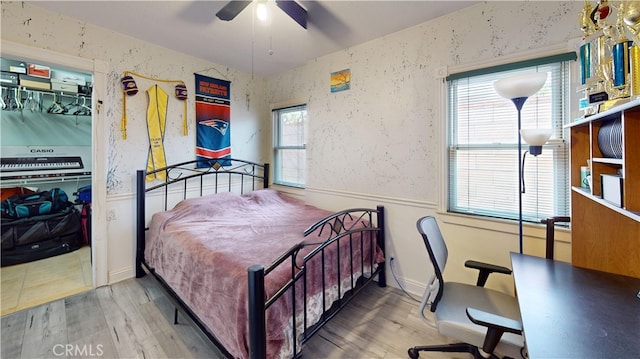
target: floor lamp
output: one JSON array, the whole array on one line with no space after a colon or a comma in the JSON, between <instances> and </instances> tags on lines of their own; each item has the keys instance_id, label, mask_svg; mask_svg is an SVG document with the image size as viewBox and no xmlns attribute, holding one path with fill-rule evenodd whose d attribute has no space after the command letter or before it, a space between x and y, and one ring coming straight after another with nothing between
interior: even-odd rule
<instances>
[{"instance_id":1,"label":"floor lamp","mask_svg":"<svg viewBox=\"0 0 640 359\"><path fill-rule=\"evenodd\" d=\"M519 179L518 183L519 201L519 252L523 254L523 222L522 218L523 170L523 164L521 161L522 155L521 122L521 110L526 100L540 90L546 81L547 73L541 72L530 73L517 75L501 79L494 82L494 87L497 93L504 98L509 99L513 102L516 107L518 114L518 173Z\"/></svg>"}]
</instances>

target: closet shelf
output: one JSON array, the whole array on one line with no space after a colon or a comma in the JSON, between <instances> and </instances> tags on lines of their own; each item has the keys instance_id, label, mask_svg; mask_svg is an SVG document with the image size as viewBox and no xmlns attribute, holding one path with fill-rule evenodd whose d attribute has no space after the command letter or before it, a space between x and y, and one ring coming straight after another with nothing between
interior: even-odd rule
<instances>
[{"instance_id":1,"label":"closet shelf","mask_svg":"<svg viewBox=\"0 0 640 359\"><path fill-rule=\"evenodd\" d=\"M47 95L53 95L53 94L71 98L75 98L82 97L91 98L92 95L89 93L85 93L69 91L57 90L52 89L50 90L30 87L22 85L2 84L0 88L8 90L17 90L25 92L33 92L42 94Z\"/></svg>"},{"instance_id":2,"label":"closet shelf","mask_svg":"<svg viewBox=\"0 0 640 359\"><path fill-rule=\"evenodd\" d=\"M72 182L91 181L92 177L90 173L87 175L57 176L53 177L38 177L15 179L0 179L0 188L14 187L17 186L34 185L49 184L53 183Z\"/></svg>"},{"instance_id":3,"label":"closet shelf","mask_svg":"<svg viewBox=\"0 0 640 359\"><path fill-rule=\"evenodd\" d=\"M0 101L1 109L7 111L20 111L28 109L32 111L45 112L56 115L60 114L77 115L91 115L92 96L82 93L67 92L55 90L32 89L22 85L2 84L0 87L2 94Z\"/></svg>"}]
</instances>

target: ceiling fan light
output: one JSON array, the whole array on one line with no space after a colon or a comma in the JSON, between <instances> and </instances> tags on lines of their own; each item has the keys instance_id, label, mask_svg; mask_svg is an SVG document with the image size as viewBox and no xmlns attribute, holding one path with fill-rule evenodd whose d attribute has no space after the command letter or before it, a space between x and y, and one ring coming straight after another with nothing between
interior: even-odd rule
<instances>
[{"instance_id":1,"label":"ceiling fan light","mask_svg":"<svg viewBox=\"0 0 640 359\"><path fill-rule=\"evenodd\" d=\"M268 10L266 4L266 2L258 2L256 8L256 15L259 20L264 22L268 20Z\"/></svg>"}]
</instances>

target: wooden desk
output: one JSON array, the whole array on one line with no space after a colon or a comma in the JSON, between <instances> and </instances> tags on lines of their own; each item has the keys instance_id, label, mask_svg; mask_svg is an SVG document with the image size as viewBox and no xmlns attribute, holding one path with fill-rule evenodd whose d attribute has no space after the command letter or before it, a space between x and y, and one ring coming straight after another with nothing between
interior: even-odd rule
<instances>
[{"instance_id":1,"label":"wooden desk","mask_svg":"<svg viewBox=\"0 0 640 359\"><path fill-rule=\"evenodd\" d=\"M575 267L567 263L515 253L510 253L516 290L521 313L525 341L530 359L548 358L640 358L640 300L636 296L640 288L640 279Z\"/></svg>"}]
</instances>

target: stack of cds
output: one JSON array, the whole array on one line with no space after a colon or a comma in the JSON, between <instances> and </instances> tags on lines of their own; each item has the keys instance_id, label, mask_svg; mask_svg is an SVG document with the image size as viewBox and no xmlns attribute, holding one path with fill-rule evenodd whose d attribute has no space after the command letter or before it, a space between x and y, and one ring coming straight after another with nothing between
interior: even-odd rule
<instances>
[{"instance_id":1,"label":"stack of cds","mask_svg":"<svg viewBox=\"0 0 640 359\"><path fill-rule=\"evenodd\" d=\"M598 146L603 156L603 157L621 159L622 157L622 126L621 119L617 119L606 122L602 125L598 133Z\"/></svg>"}]
</instances>

